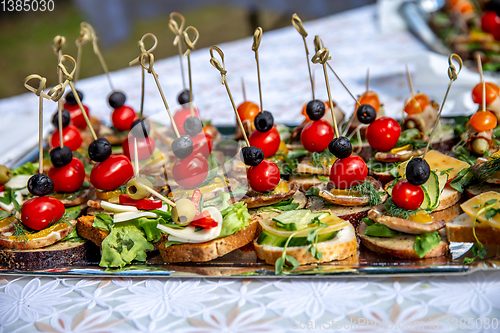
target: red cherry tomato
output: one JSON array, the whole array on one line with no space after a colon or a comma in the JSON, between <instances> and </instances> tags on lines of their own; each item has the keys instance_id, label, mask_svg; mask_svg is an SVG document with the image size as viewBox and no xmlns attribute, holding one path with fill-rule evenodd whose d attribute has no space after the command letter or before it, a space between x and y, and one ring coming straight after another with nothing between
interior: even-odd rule
<instances>
[{"instance_id":1,"label":"red cherry tomato","mask_svg":"<svg viewBox=\"0 0 500 333\"><path fill-rule=\"evenodd\" d=\"M124 184L134 176L134 171L130 161L125 155L112 155L105 160L106 161L96 163L93 168L90 175L90 183L96 188L100 190L107 191L115 190Z\"/></svg>"},{"instance_id":2,"label":"red cherry tomato","mask_svg":"<svg viewBox=\"0 0 500 333\"><path fill-rule=\"evenodd\" d=\"M53 181L54 185L54 191L61 192L73 192L78 190L82 186L85 179L85 169L81 161L74 157L73 157L72 161L67 165L59 168L51 166L49 170L48 175Z\"/></svg>"},{"instance_id":3,"label":"red cherry tomato","mask_svg":"<svg viewBox=\"0 0 500 333\"><path fill-rule=\"evenodd\" d=\"M327 149L328 145L334 136L334 131L332 127L328 121L322 119L315 121L313 121L305 125L301 133L301 142L305 149L311 152L321 152Z\"/></svg>"},{"instance_id":4,"label":"red cherry tomato","mask_svg":"<svg viewBox=\"0 0 500 333\"><path fill-rule=\"evenodd\" d=\"M201 155L191 155L186 158L177 160L172 168L172 172L175 180L178 184L186 188L194 188L202 184L208 175L208 171L209 167L206 158Z\"/></svg>"},{"instance_id":5,"label":"red cherry tomato","mask_svg":"<svg viewBox=\"0 0 500 333\"><path fill-rule=\"evenodd\" d=\"M133 122L137 119L137 115L133 109L129 107L124 105L114 110L112 114L112 122L114 127L119 131L125 131L130 130Z\"/></svg>"},{"instance_id":6,"label":"red cherry tomato","mask_svg":"<svg viewBox=\"0 0 500 333\"><path fill-rule=\"evenodd\" d=\"M401 132L401 128L398 122L392 118L387 117L383 117L376 120L368 126L366 133L366 137L371 147L376 150L384 152L389 150L393 148L396 144L400 136Z\"/></svg>"},{"instance_id":7,"label":"red cherry tomato","mask_svg":"<svg viewBox=\"0 0 500 333\"><path fill-rule=\"evenodd\" d=\"M69 125L63 129L63 144L68 147L73 151L76 151L82 144L83 140L79 131L75 126ZM59 135L59 131L57 130L53 132L51 139L51 149L60 145Z\"/></svg>"},{"instance_id":8,"label":"red cherry tomato","mask_svg":"<svg viewBox=\"0 0 500 333\"><path fill-rule=\"evenodd\" d=\"M213 140L212 136L205 132L203 131L192 137L193 143L193 151L191 155L201 154L202 155L207 158L210 154L212 150Z\"/></svg>"},{"instance_id":9,"label":"red cherry tomato","mask_svg":"<svg viewBox=\"0 0 500 333\"><path fill-rule=\"evenodd\" d=\"M392 193L392 198L395 204L399 207L409 210L414 210L419 208L422 203L424 199L424 194L422 188L419 186L410 184L407 180L402 180L397 182L393 188Z\"/></svg>"},{"instance_id":10,"label":"red cherry tomato","mask_svg":"<svg viewBox=\"0 0 500 333\"><path fill-rule=\"evenodd\" d=\"M86 128L87 126L84 116L78 104L72 104L64 103L64 108L69 111L71 119L72 124L77 127L77 128L82 130ZM89 108L85 105L82 104L86 113L88 117L90 117Z\"/></svg>"},{"instance_id":11,"label":"red cherry tomato","mask_svg":"<svg viewBox=\"0 0 500 333\"><path fill-rule=\"evenodd\" d=\"M500 92L500 88L495 84L490 82L485 82L486 98L486 105L490 104L498 97ZM472 92L472 98L474 103L478 104L482 104L482 94L483 90L482 87L482 83L478 83L473 89Z\"/></svg>"},{"instance_id":12,"label":"red cherry tomato","mask_svg":"<svg viewBox=\"0 0 500 333\"><path fill-rule=\"evenodd\" d=\"M4 191L5 187L5 185L3 184L1 185L0 186L0 192Z\"/></svg>"},{"instance_id":13,"label":"red cherry tomato","mask_svg":"<svg viewBox=\"0 0 500 333\"><path fill-rule=\"evenodd\" d=\"M487 131L493 129L497 126L497 119L495 115L491 112L489 111L477 111L470 119L470 123L478 132Z\"/></svg>"},{"instance_id":14,"label":"red cherry tomato","mask_svg":"<svg viewBox=\"0 0 500 333\"><path fill-rule=\"evenodd\" d=\"M281 141L279 133L274 125L269 131L265 132L260 132L256 130L250 135L249 140L250 145L262 149L263 153L266 158L273 156L278 151L279 147Z\"/></svg>"},{"instance_id":15,"label":"red cherry tomato","mask_svg":"<svg viewBox=\"0 0 500 333\"><path fill-rule=\"evenodd\" d=\"M279 184L280 180L280 172L278 166L274 163L268 160L264 160L256 166L251 166L247 171L247 179L250 186L256 191L261 192L272 191Z\"/></svg>"},{"instance_id":16,"label":"red cherry tomato","mask_svg":"<svg viewBox=\"0 0 500 333\"><path fill-rule=\"evenodd\" d=\"M429 104L430 106L430 100L428 96L422 93L418 93L413 96L408 97L405 103L404 111L409 115L416 114L423 112L427 107Z\"/></svg>"},{"instance_id":17,"label":"red cherry tomato","mask_svg":"<svg viewBox=\"0 0 500 333\"><path fill-rule=\"evenodd\" d=\"M378 96L375 92L371 91L368 91L363 94L362 94L358 100L359 104L367 104L372 106L375 110L377 113L379 110L381 105ZM355 111L357 110L358 104L356 103Z\"/></svg>"},{"instance_id":18,"label":"red cherry tomato","mask_svg":"<svg viewBox=\"0 0 500 333\"><path fill-rule=\"evenodd\" d=\"M485 11L481 19L481 29L485 32L493 34L496 29L500 28L500 18L496 13L495 11Z\"/></svg>"},{"instance_id":19,"label":"red cherry tomato","mask_svg":"<svg viewBox=\"0 0 500 333\"><path fill-rule=\"evenodd\" d=\"M341 159L337 159L332 166L330 172L330 180L336 187L341 189L350 188L363 182L367 176L368 172L368 169L363 159L356 155L352 155L348 157Z\"/></svg>"},{"instance_id":20,"label":"red cherry tomato","mask_svg":"<svg viewBox=\"0 0 500 333\"><path fill-rule=\"evenodd\" d=\"M58 221L65 213L65 206L61 201L55 198L47 196L37 197L30 199L24 203L21 212L21 220L24 225L35 230L41 230Z\"/></svg>"},{"instance_id":21,"label":"red cherry tomato","mask_svg":"<svg viewBox=\"0 0 500 333\"><path fill-rule=\"evenodd\" d=\"M191 117L191 111L190 107L186 108L182 108L175 112L174 116L173 114L174 121L180 134L181 135L185 135L186 133L184 129L184 123L187 118ZM199 117L199 112L197 108L193 108L193 113L195 117Z\"/></svg>"},{"instance_id":22,"label":"red cherry tomato","mask_svg":"<svg viewBox=\"0 0 500 333\"><path fill-rule=\"evenodd\" d=\"M142 160L146 160L151 157L156 147L155 141L152 137L148 136L147 138L137 138L138 159L142 161ZM128 157L131 161L135 161L135 156L134 137L129 134L122 144L123 154Z\"/></svg>"},{"instance_id":23,"label":"red cherry tomato","mask_svg":"<svg viewBox=\"0 0 500 333\"><path fill-rule=\"evenodd\" d=\"M252 102L248 101L244 101L237 107L237 111L241 121L249 120L249 121L253 122L255 117L260 111L260 109L258 105Z\"/></svg>"}]
</instances>

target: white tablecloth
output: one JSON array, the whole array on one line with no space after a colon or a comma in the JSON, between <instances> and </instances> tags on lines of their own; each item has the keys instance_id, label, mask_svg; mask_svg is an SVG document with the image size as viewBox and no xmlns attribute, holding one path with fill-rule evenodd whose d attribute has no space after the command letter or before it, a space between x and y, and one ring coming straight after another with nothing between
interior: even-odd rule
<instances>
[{"instance_id":1,"label":"white tablecloth","mask_svg":"<svg viewBox=\"0 0 500 333\"><path fill-rule=\"evenodd\" d=\"M185 279L73 278L0 277L0 332L227 332L314 332L347 330L388 332L499 331L500 285L498 272L478 273L465 276L421 278L274 279ZM408 93L404 71L407 62L413 72L415 89L424 91L440 102L447 84L447 60L428 53L412 35L406 32L380 34L376 22L374 5L363 8L305 23L310 45L315 34L319 34L332 55L331 64L355 94L364 93L366 69L370 67L371 85L378 93L389 115L397 116ZM300 123L302 105L311 98L302 40L293 27L264 33L260 49L261 70L265 108L272 111L277 122ZM12 160L36 144L37 100L32 93L0 100L0 131L2 138L0 149L0 164ZM210 119L217 125L233 124L234 116L219 74L209 63L208 49L193 52L194 94L203 118ZM258 102L254 55L251 49L252 39L248 38L220 45L226 56L227 77L236 101L242 101L240 78L245 77L248 98ZM111 109L106 102L109 88L103 75L80 81L77 87L86 94L85 101L93 114L108 122ZM448 115L471 113L475 107L470 100L470 90L479 78L465 70L454 85L446 111ZM182 89L177 57L154 62L169 103L175 105L176 95ZM127 93L129 105L138 109L140 94L140 68L134 67L111 73L115 86ZM163 106L152 78L148 76L145 108L147 115L168 123ZM329 72L334 98L348 114L355 103ZM327 99L322 71L318 65L314 65L318 98ZM56 106L47 101L46 124ZM160 44L170 40L172 36L160 36Z\"/></svg>"}]
</instances>

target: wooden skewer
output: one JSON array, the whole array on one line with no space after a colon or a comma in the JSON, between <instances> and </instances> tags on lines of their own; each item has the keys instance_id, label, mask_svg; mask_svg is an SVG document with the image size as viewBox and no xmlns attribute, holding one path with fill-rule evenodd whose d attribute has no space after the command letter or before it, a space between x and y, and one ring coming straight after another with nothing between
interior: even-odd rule
<instances>
[{"instance_id":1,"label":"wooden skewer","mask_svg":"<svg viewBox=\"0 0 500 333\"><path fill-rule=\"evenodd\" d=\"M258 48L259 48L263 32L261 27L259 27L255 30L254 35L254 41L252 47L252 49L255 53L255 57L257 66L258 82L259 91L260 107L260 112L264 111L263 107L263 103L261 87L260 70L259 63Z\"/></svg>"},{"instance_id":2,"label":"wooden skewer","mask_svg":"<svg viewBox=\"0 0 500 333\"><path fill-rule=\"evenodd\" d=\"M184 16L176 12L172 12L170 15L169 26L170 30L174 33L175 37L173 43L174 46L178 46L179 57L180 63L181 75L183 87L184 91L186 89L186 85L185 81L183 65L183 57L182 46L180 42L183 37L183 30L185 22ZM179 18L181 22L180 26L174 18L177 17Z\"/></svg>"},{"instance_id":3,"label":"wooden skewer","mask_svg":"<svg viewBox=\"0 0 500 333\"><path fill-rule=\"evenodd\" d=\"M478 69L482 86L482 98L481 109L482 111L486 111L486 91L485 82L483 74L481 57L480 57L479 53L476 53L476 57Z\"/></svg>"},{"instance_id":4,"label":"wooden skewer","mask_svg":"<svg viewBox=\"0 0 500 333\"><path fill-rule=\"evenodd\" d=\"M199 38L199 33L197 29L192 26L190 26L185 29L183 33L185 42L187 46L187 49L184 55L187 56L188 70L189 80L190 102L190 109L191 117L194 117L193 95L192 80L191 63L190 58L190 54ZM191 30L195 32L195 37L193 41L192 42L189 36L187 31Z\"/></svg>"},{"instance_id":5,"label":"wooden skewer","mask_svg":"<svg viewBox=\"0 0 500 333\"><path fill-rule=\"evenodd\" d=\"M224 84L232 105L238 123L242 132L245 141L248 147L251 147L241 120L239 115L230 90L225 77L227 72L225 68L224 58L224 54L221 49L216 46L212 46L210 49L210 53L211 57L210 63L219 71L222 77L222 84ZM222 66L219 62L214 56L213 52L215 50L221 56Z\"/></svg>"},{"instance_id":6,"label":"wooden skewer","mask_svg":"<svg viewBox=\"0 0 500 333\"><path fill-rule=\"evenodd\" d=\"M370 82L370 75L369 68L367 69L366 84L366 91L368 94Z\"/></svg>"},{"instance_id":7,"label":"wooden skewer","mask_svg":"<svg viewBox=\"0 0 500 333\"><path fill-rule=\"evenodd\" d=\"M62 56L62 48L66 41L64 37L59 35L54 38L53 43L53 47L54 51L58 58L58 64L61 60ZM60 143L61 150L64 146L63 137L62 119L63 100L59 98L58 103L58 127ZM63 72L58 69L59 84L63 84Z\"/></svg>"},{"instance_id":8,"label":"wooden skewer","mask_svg":"<svg viewBox=\"0 0 500 333\"><path fill-rule=\"evenodd\" d=\"M416 95L415 94L412 81L411 76L409 70L408 64L406 64L406 70L407 78L410 90L412 96Z\"/></svg>"},{"instance_id":9,"label":"wooden skewer","mask_svg":"<svg viewBox=\"0 0 500 333\"><path fill-rule=\"evenodd\" d=\"M167 198L151 188L147 186L141 184L146 190L155 196L169 205L173 207L176 207L176 204L172 201Z\"/></svg>"},{"instance_id":10,"label":"wooden skewer","mask_svg":"<svg viewBox=\"0 0 500 333\"><path fill-rule=\"evenodd\" d=\"M427 153L433 138L435 131L438 126L443 109L448 95L452 84L455 81L463 66L463 62L459 55L452 53L447 61L449 62L448 75L450 80L442 103L438 114L437 119L433 127L431 134L430 134L428 143L423 154L422 159L424 159ZM459 65L458 73L455 67L452 62L453 59L457 61Z\"/></svg>"},{"instance_id":11,"label":"wooden skewer","mask_svg":"<svg viewBox=\"0 0 500 333\"><path fill-rule=\"evenodd\" d=\"M308 67L309 76L311 85L312 99L315 100L315 93L314 88L313 77L311 72L311 68L309 60L309 51L307 45L306 38L308 34L307 33L303 26L302 22L299 16L295 13L292 17L292 24L302 36L306 54L306 59Z\"/></svg>"},{"instance_id":12,"label":"wooden skewer","mask_svg":"<svg viewBox=\"0 0 500 333\"><path fill-rule=\"evenodd\" d=\"M138 151L137 140L134 136L134 163L135 177L138 178L139 176L139 164Z\"/></svg>"},{"instance_id":13,"label":"wooden skewer","mask_svg":"<svg viewBox=\"0 0 500 333\"><path fill-rule=\"evenodd\" d=\"M244 79L245 78L241 77L241 83L242 87L243 99L244 101L248 100L246 98L246 93Z\"/></svg>"}]
</instances>

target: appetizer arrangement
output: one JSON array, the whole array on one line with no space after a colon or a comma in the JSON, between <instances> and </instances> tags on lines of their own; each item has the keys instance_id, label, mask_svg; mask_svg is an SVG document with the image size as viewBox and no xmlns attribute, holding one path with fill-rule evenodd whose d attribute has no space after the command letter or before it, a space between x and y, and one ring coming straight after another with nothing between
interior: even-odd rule
<instances>
[{"instance_id":1,"label":"appetizer arrangement","mask_svg":"<svg viewBox=\"0 0 500 333\"><path fill-rule=\"evenodd\" d=\"M310 57L306 31L298 15L293 14L292 23L302 37L305 46L312 97L303 107L304 120L297 128L291 128L275 123L272 113L264 110L259 55L263 32L260 27L255 30L252 47L255 54L259 91L259 105L245 99L237 107L227 80L233 73L226 69L223 50L216 46L210 47L210 63L219 72L236 120L235 146L230 149L219 144L221 136L217 129L203 121L193 99L196 84L193 80L190 54L199 38L199 31L191 25L185 28L182 14L172 12L169 26L175 37L173 44L178 47L183 87L177 99L180 106L177 110L171 109L159 81L159 75L154 68L157 37L149 32L138 41L140 55L129 63L141 72L142 82L141 104L137 113L125 103L125 94L115 90L91 26L82 22L77 59L63 53L65 38L57 35L52 47L58 58L59 83L46 93L47 80L36 74L26 77L25 86L39 98L39 160L11 169L0 165L0 267L11 270L39 270L94 263L110 272L132 268L138 263L149 263L154 256L165 265L219 262L237 254L231 261L250 255L253 266L273 264L275 274L295 274L301 266L321 268L322 263L358 265L361 251L377 257L409 262L431 260L451 261L450 242L473 243L472 254L458 259L465 265L488 256L488 246L500 244L500 158L496 136L499 112L497 86L484 81L481 71L480 82L472 91L472 100L480 106L475 114L461 122L442 121L441 114L453 82L457 79L463 64L457 53L449 56L448 88L441 104L431 101L425 93L415 92L408 72L409 96L399 111L402 119L386 118L383 103L370 87L368 71L366 89L356 98L330 65L330 52L318 35L314 39L314 54ZM81 46L90 41L110 84L110 126L90 116L88 108L82 102L83 94L75 88L81 61ZM151 73L171 125L167 127L149 120L144 113L144 88ZM347 119L332 98L328 72L332 72L355 101L354 114ZM45 151L42 136L43 98L58 102L52 121L55 128ZM326 101L316 99L311 66L321 67L327 92ZM187 63L188 85L184 80L184 57Z\"/></svg>"}]
</instances>

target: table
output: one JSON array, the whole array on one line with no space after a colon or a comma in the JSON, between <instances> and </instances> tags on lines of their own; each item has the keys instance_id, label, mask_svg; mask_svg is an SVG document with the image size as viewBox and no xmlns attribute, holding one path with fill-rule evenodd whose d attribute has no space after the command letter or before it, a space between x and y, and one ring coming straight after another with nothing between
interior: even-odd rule
<instances>
[{"instance_id":1,"label":"table","mask_svg":"<svg viewBox=\"0 0 500 333\"><path fill-rule=\"evenodd\" d=\"M441 331L498 331L500 308L500 285L497 272L480 272L464 276L433 277L339 278L249 279L152 278L52 278L0 276L0 332L269 332L358 331L402 332ZM364 91L366 69L370 67L371 85L379 93L389 115L397 116L408 91L405 81L405 62L409 64L414 76L414 86L441 101L446 85L446 59L428 53L414 37L406 32L381 34L377 27L375 5L304 23L311 37L319 33L331 51L331 64L356 95ZM292 26L264 34L260 50L265 108L273 112L277 122L299 123L302 105L311 98L301 38ZM0 163L14 159L20 150L36 145L36 98L33 93L0 100L0 128L4 145L0 147ZM233 124L232 111L218 72L209 65L208 49L201 49L192 54L196 101L203 117L218 125ZM257 102L258 96L251 38L219 45L225 53L229 84L237 101L241 99L240 77L244 76L249 98ZM86 95L85 101L93 114L105 120L109 118L110 107L105 103L109 90L104 75L80 81L78 86ZM446 113L470 113L474 107L467 97L478 77L465 70L453 88ZM168 100L173 105L181 86L177 57L158 61L154 63ZM140 94L140 69L134 67L111 73L115 85L126 92L131 106L138 109ZM148 77L146 96L146 114L156 120L169 123L152 79ZM347 113L352 112L354 103L329 72L335 99ZM317 97L326 99L326 91L320 67L316 66ZM52 112L47 112L45 122L47 125ZM56 106L45 102L47 110ZM22 136L16 132L24 128Z\"/></svg>"}]
</instances>

